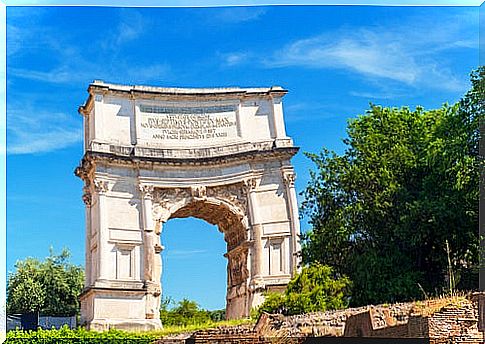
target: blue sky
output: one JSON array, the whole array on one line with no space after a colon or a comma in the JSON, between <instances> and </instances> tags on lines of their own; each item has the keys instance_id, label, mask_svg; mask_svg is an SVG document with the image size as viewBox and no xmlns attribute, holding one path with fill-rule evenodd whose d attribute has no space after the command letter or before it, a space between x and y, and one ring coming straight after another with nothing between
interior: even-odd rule
<instances>
[{"instance_id":1,"label":"blue sky","mask_svg":"<svg viewBox=\"0 0 485 344\"><path fill-rule=\"evenodd\" d=\"M281 85L290 91L284 100L287 132L302 149L293 161L298 177L296 185L299 192L306 186L311 165L302 152L318 152L323 146L342 153L347 119L366 112L369 102L388 106L419 105L430 108L457 101L469 89L468 75L478 64L478 7L284 6L261 6L255 7L179 8L49 7L7 7L7 270L12 271L16 260L31 256L44 258L52 245L57 252L64 247L71 249L73 263L84 264L84 205L81 200L82 184L72 173L82 156L82 120L76 109L86 99L88 83L95 79L118 83L184 87L249 86ZM164 294L177 300L187 297L210 309L223 308L225 300L226 262L223 256L225 246L221 233L201 220L177 219L168 222L161 239L165 247L163 284Z\"/></svg>"}]
</instances>

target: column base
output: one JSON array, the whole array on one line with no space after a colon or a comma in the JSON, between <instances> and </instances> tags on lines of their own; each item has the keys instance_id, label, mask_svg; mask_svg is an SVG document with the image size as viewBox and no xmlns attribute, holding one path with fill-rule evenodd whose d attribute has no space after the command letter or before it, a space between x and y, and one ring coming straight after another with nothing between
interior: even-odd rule
<instances>
[{"instance_id":1,"label":"column base","mask_svg":"<svg viewBox=\"0 0 485 344\"><path fill-rule=\"evenodd\" d=\"M161 329L162 325L159 316L158 311L148 308L149 304L147 305L149 293L146 288L140 289L128 289L89 287L80 295L81 311L81 323L86 326L89 330L100 331L105 331L114 328L122 330L135 331L144 331Z\"/></svg>"}]
</instances>

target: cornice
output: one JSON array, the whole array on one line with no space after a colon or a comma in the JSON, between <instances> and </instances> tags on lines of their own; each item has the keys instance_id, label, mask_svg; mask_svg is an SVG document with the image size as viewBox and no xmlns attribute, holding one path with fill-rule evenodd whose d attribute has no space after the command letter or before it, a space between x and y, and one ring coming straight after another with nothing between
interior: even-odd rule
<instances>
[{"instance_id":1,"label":"cornice","mask_svg":"<svg viewBox=\"0 0 485 344\"><path fill-rule=\"evenodd\" d=\"M107 152L87 151L84 155L79 166L75 169L75 173L78 177L82 177L88 174L93 167L97 162L101 162L119 164L135 164L141 167L144 165L151 166L155 165L166 166L199 166L224 165L238 161L261 161L279 159L291 159L298 151L300 147L275 147L275 148L264 150L258 150L258 149L220 156L211 157L189 158L179 158L173 157L165 158L145 156L138 156L134 154L135 150L133 149L130 155L125 155Z\"/></svg>"},{"instance_id":2,"label":"cornice","mask_svg":"<svg viewBox=\"0 0 485 344\"><path fill-rule=\"evenodd\" d=\"M162 87L132 85L125 85L106 83L102 81L95 80L89 85L87 90L89 95L85 103L78 108L78 112L84 115L88 114L93 104L94 95L99 94L105 95L110 94L133 99L145 99L168 100L174 101L179 100L184 101L197 100L195 101L210 100L216 100L239 99L243 100L247 98L260 97L282 97L289 91L279 86L263 87L253 88L231 87L221 88L184 88Z\"/></svg>"},{"instance_id":3,"label":"cornice","mask_svg":"<svg viewBox=\"0 0 485 344\"><path fill-rule=\"evenodd\" d=\"M141 94L145 93L150 94L164 94L173 96L184 95L193 95L197 96L214 95L226 95L230 96L235 95L266 95L274 93L275 94L286 94L287 90L279 86L263 87L226 87L204 88L186 88L164 87L137 85L127 85L107 83L103 81L96 80L88 86L88 93L97 90L102 92L111 91L116 91L128 93L136 93Z\"/></svg>"}]
</instances>

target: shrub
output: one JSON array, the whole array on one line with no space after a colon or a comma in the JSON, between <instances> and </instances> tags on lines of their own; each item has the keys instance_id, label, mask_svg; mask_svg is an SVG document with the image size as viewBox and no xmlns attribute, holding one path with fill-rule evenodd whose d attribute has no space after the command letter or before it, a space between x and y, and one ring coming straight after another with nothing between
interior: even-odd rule
<instances>
[{"instance_id":1,"label":"shrub","mask_svg":"<svg viewBox=\"0 0 485 344\"><path fill-rule=\"evenodd\" d=\"M287 315L301 314L310 312L331 310L344 308L348 306L350 281L347 277L343 276L335 278L332 268L319 263L315 263L302 269L301 273L297 274L289 283L283 294L275 293L266 293L264 303L257 310L255 315L259 316L262 312L275 313L281 313Z\"/></svg>"},{"instance_id":2,"label":"shrub","mask_svg":"<svg viewBox=\"0 0 485 344\"><path fill-rule=\"evenodd\" d=\"M113 329L105 332L100 332L88 331L83 328L72 330L65 326L58 330L54 329L50 330L46 330L40 329L36 331L30 331L16 330L7 332L7 338L6 343L11 344L72 344L95 344L123 344L148 344L153 342L157 338L154 334L133 333Z\"/></svg>"}]
</instances>

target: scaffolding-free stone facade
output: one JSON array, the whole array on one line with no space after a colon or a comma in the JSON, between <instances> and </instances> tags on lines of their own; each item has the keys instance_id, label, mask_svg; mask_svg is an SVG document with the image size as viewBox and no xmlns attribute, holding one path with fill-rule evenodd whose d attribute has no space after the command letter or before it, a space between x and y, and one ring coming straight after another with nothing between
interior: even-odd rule
<instances>
[{"instance_id":1,"label":"scaffolding-free stone facade","mask_svg":"<svg viewBox=\"0 0 485 344\"><path fill-rule=\"evenodd\" d=\"M159 317L163 248L160 240L165 222L173 218L196 217L215 225L223 233L227 246L227 295L226 314L229 319L249 316L250 310L263 302L263 291L280 289L288 283L299 263L299 226L297 200L294 186L295 176L290 160L299 151L286 134L283 117L282 98L287 91L279 87L263 88L234 88L188 89L117 85L96 81L88 86L89 97L79 109L84 118L84 155L76 173L84 182L84 201L86 205L86 275L85 288L80 298L82 321L91 329L101 330L113 327L131 329L153 329L162 327Z\"/></svg>"}]
</instances>

